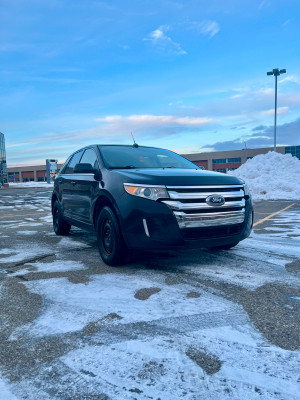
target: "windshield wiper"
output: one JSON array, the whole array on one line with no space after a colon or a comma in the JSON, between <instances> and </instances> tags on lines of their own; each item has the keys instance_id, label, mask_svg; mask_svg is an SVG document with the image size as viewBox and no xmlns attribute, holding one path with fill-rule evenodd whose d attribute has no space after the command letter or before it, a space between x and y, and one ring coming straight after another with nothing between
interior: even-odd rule
<instances>
[{"instance_id":1,"label":"windshield wiper","mask_svg":"<svg viewBox=\"0 0 300 400\"><path fill-rule=\"evenodd\" d=\"M114 167L116 166L112 167L109 167L109 169L134 169L138 168L132 165L128 165L126 166L120 166Z\"/></svg>"}]
</instances>

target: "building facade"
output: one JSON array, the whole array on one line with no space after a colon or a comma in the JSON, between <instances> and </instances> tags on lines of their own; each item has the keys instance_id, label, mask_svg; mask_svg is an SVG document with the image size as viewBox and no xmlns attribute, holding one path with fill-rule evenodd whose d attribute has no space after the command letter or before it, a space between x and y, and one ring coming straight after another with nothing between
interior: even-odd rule
<instances>
[{"instance_id":1,"label":"building facade","mask_svg":"<svg viewBox=\"0 0 300 400\"><path fill-rule=\"evenodd\" d=\"M7 169L8 175L8 182L11 183L28 182L32 181L41 182L47 181L46 172L46 162L45 165L32 166L20 167L10 167ZM58 172L59 172L63 164L57 164L58 168Z\"/></svg>"},{"instance_id":2,"label":"building facade","mask_svg":"<svg viewBox=\"0 0 300 400\"><path fill-rule=\"evenodd\" d=\"M183 156L193 162L197 165L202 166L207 170L226 173L229 170L234 170L251 158L259 154L265 154L274 149L270 147L269 148L249 149L247 148L240 150L201 153L183 154ZM46 181L46 162L45 165L20 167L11 167L7 168L8 176L8 181L12 183L13 182ZM277 152L283 154L292 154L300 159L300 145L296 146L283 146L277 147ZM64 164L57 164L59 172L63 165Z\"/></svg>"},{"instance_id":3,"label":"building facade","mask_svg":"<svg viewBox=\"0 0 300 400\"><path fill-rule=\"evenodd\" d=\"M0 187L7 183L7 171L6 158L5 143L4 134L0 132Z\"/></svg>"},{"instance_id":4,"label":"building facade","mask_svg":"<svg viewBox=\"0 0 300 400\"><path fill-rule=\"evenodd\" d=\"M237 169L240 165L244 164L247 160L252 158L257 155L261 154L265 154L274 149L270 147L268 148L259 148L253 149L247 148L239 150L226 151L212 152L200 153L188 154L184 154L183 156L199 166L203 166L205 169L217 172L221 172L226 173L227 171ZM300 159L300 145L296 146L281 146L277 147L277 152L283 154L291 154L299 159Z\"/></svg>"}]
</instances>

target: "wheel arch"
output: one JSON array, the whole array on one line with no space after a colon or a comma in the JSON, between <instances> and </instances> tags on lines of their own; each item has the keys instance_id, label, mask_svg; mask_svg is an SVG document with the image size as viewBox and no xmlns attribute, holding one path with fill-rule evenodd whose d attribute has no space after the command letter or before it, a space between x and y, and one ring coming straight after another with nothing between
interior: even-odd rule
<instances>
[{"instance_id":1,"label":"wheel arch","mask_svg":"<svg viewBox=\"0 0 300 400\"><path fill-rule=\"evenodd\" d=\"M103 208L107 206L111 208L115 215L120 227L120 214L118 209L114 201L109 197L103 194L99 196L95 204L93 214L93 224L96 231L97 227L97 223L100 212Z\"/></svg>"},{"instance_id":2,"label":"wheel arch","mask_svg":"<svg viewBox=\"0 0 300 400\"><path fill-rule=\"evenodd\" d=\"M58 197L56 193L54 193L52 194L51 203L51 210L53 210L53 206L56 200L57 201L58 201Z\"/></svg>"}]
</instances>

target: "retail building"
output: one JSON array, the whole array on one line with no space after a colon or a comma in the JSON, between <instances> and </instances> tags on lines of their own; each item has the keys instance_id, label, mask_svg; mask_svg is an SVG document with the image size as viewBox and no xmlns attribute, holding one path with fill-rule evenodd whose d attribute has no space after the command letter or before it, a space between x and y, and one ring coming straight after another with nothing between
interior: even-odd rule
<instances>
[{"instance_id":1,"label":"retail building","mask_svg":"<svg viewBox=\"0 0 300 400\"><path fill-rule=\"evenodd\" d=\"M47 181L46 174L46 161L44 165L27 166L17 167L10 167L6 170L8 170L8 179L10 183L15 182L15 183L22 182L28 182L33 181L40 182ZM59 172L63 164L57 164L58 168L58 172Z\"/></svg>"},{"instance_id":2,"label":"retail building","mask_svg":"<svg viewBox=\"0 0 300 400\"><path fill-rule=\"evenodd\" d=\"M257 155L261 154L265 154L274 149L269 147L267 148L256 148L254 149L246 148L239 150L226 151L212 152L201 153L187 154L182 155L199 166L203 166L205 169L217 172L221 172L225 173L229 170L237 169L240 165L244 164L247 160L252 158ZM276 149L278 153L285 154L289 153L299 158L300 160L300 145L296 146L280 146Z\"/></svg>"}]
</instances>

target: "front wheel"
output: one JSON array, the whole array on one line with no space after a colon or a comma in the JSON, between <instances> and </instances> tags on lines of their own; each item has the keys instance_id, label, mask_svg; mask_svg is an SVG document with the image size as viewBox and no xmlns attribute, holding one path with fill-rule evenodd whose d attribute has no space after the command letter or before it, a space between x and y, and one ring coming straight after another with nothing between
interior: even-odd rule
<instances>
[{"instance_id":1,"label":"front wheel","mask_svg":"<svg viewBox=\"0 0 300 400\"><path fill-rule=\"evenodd\" d=\"M127 249L120 231L118 221L114 213L110 207L104 207L101 211L98 218L97 227L97 242L100 254L102 259L106 264L111 266L120 265L125 262L127 253Z\"/></svg>"},{"instance_id":2,"label":"front wheel","mask_svg":"<svg viewBox=\"0 0 300 400\"><path fill-rule=\"evenodd\" d=\"M68 235L70 231L71 227L71 225L66 221L63 218L60 211L59 202L56 200L54 203L52 212L53 214L53 228L56 235Z\"/></svg>"}]
</instances>

